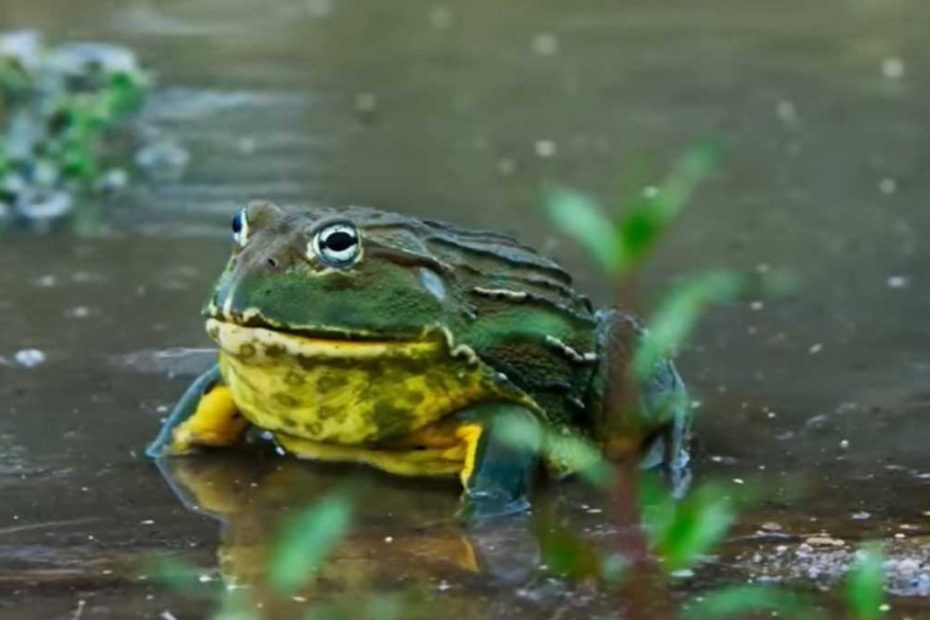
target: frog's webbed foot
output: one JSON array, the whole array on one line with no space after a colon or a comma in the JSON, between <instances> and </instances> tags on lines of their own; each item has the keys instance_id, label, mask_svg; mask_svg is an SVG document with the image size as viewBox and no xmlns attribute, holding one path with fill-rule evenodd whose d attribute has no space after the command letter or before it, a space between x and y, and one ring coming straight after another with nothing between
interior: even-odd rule
<instances>
[{"instance_id":1,"label":"frog's webbed foot","mask_svg":"<svg viewBox=\"0 0 930 620\"><path fill-rule=\"evenodd\" d=\"M525 512L530 506L528 495L538 465L542 433L538 420L532 412L521 406L507 403L485 403L466 410L460 414L462 423L457 432L466 445L465 461L460 476L464 488L463 503L460 515L465 521L472 523ZM524 429L519 437L513 437L515 428Z\"/></svg>"},{"instance_id":2,"label":"frog's webbed foot","mask_svg":"<svg viewBox=\"0 0 930 620\"><path fill-rule=\"evenodd\" d=\"M153 458L169 455L187 454L194 451L199 447L217 447L234 445L241 439L249 424L236 407L229 388L223 384L218 366L214 366L194 381L181 398L164 424L157 438L147 448L146 455Z\"/></svg>"}]
</instances>

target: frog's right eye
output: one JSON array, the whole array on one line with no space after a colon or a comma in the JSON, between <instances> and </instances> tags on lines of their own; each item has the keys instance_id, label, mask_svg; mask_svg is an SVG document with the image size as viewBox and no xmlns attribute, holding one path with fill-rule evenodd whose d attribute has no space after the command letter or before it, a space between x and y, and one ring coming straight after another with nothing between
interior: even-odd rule
<instances>
[{"instance_id":1,"label":"frog's right eye","mask_svg":"<svg viewBox=\"0 0 930 620\"><path fill-rule=\"evenodd\" d=\"M233 216L232 224L233 238L237 244L241 247L245 246L248 240L249 228L245 210L241 210Z\"/></svg>"}]
</instances>

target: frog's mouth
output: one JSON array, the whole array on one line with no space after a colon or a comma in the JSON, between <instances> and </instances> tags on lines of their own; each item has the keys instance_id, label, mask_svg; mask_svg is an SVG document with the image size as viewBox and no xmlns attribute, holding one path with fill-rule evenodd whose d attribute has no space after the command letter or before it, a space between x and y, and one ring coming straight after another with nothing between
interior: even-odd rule
<instances>
[{"instance_id":1,"label":"frog's mouth","mask_svg":"<svg viewBox=\"0 0 930 620\"><path fill-rule=\"evenodd\" d=\"M250 325L209 318L206 323L207 333L225 353L241 359L250 359L256 361L279 361L283 358L301 359L368 359L398 356L408 357L434 350L440 340L425 333L419 338L404 340L375 339L370 337L354 338L340 332L327 333L321 332L283 331L267 325Z\"/></svg>"}]
</instances>

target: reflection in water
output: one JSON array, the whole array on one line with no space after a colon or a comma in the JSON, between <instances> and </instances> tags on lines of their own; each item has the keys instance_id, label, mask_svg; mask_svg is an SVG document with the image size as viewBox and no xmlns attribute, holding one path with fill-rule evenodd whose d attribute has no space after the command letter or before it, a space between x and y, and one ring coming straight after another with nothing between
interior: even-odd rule
<instances>
[{"instance_id":1,"label":"reflection in water","mask_svg":"<svg viewBox=\"0 0 930 620\"><path fill-rule=\"evenodd\" d=\"M372 594L422 591L425 586L439 593L464 580L477 579L490 586L513 587L528 584L536 577L540 563L539 543L529 518L516 518L472 528L461 527L453 518L458 502L455 488L392 486L379 479L377 487L364 477L379 475L366 471L351 479L370 491L359 494L354 527L330 559L300 592L283 597L269 585L267 568L282 524L299 509L307 507L331 491L334 484L346 485L345 471L336 476L298 461L275 458L259 459L249 456L208 454L191 457L159 459L157 466L174 492L189 509L218 518L222 523L216 562L227 591L247 590L250 602L260 605L267 617L283 617L305 604L351 599L356 602ZM479 597L456 604L482 605Z\"/></svg>"}]
</instances>

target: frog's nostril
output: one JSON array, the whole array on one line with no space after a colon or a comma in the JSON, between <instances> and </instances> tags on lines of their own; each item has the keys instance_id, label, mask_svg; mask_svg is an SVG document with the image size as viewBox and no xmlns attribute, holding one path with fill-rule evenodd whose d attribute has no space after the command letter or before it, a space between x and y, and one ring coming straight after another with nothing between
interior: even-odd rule
<instances>
[{"instance_id":1,"label":"frog's nostril","mask_svg":"<svg viewBox=\"0 0 930 620\"><path fill-rule=\"evenodd\" d=\"M275 269L279 266L279 261L272 257L270 257L265 260L267 264L270 268Z\"/></svg>"}]
</instances>

